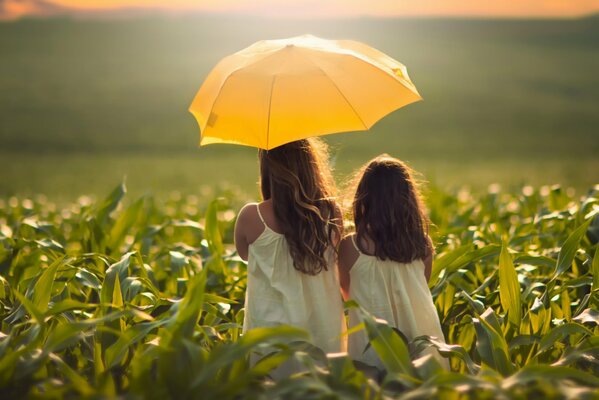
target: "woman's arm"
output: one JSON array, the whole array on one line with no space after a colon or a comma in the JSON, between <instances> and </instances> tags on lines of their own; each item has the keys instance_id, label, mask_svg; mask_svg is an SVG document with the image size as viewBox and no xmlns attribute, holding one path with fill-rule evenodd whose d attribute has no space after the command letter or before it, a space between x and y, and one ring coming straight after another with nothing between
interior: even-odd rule
<instances>
[{"instance_id":1,"label":"woman's arm","mask_svg":"<svg viewBox=\"0 0 599 400\"><path fill-rule=\"evenodd\" d=\"M234 232L234 238L236 249L239 255L243 260L247 261L248 255L248 249L249 245L246 233L249 222L248 220L250 216L249 209L250 204L247 204L239 211L235 225Z\"/></svg>"}]
</instances>

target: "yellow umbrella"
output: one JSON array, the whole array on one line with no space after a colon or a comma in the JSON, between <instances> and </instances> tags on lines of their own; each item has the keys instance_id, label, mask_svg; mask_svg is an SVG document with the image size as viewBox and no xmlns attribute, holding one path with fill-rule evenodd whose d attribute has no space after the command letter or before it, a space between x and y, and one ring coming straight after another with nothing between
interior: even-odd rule
<instances>
[{"instance_id":1,"label":"yellow umbrella","mask_svg":"<svg viewBox=\"0 0 599 400\"><path fill-rule=\"evenodd\" d=\"M385 115L403 106L422 99L408 76L405 66L387 55L362 43L348 40L326 40L310 35L304 35L287 39L259 41L248 47L221 60L209 74L196 95L189 109L198 122L201 130L200 145L219 143L230 143L270 149L289 142L309 137L341 132L367 130Z\"/></svg>"}]
</instances>

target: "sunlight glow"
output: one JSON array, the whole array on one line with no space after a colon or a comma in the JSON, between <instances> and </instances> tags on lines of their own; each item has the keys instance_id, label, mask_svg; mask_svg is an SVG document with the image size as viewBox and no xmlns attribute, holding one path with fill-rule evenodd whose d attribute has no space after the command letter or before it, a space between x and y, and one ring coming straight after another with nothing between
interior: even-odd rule
<instances>
[{"instance_id":1,"label":"sunlight glow","mask_svg":"<svg viewBox=\"0 0 599 400\"><path fill-rule=\"evenodd\" d=\"M125 11L131 12L145 10L171 13L206 12L233 13L279 17L328 17L371 16L460 16L487 17L574 17L599 12L599 0L522 0L516 1L494 0L374 0L367 2L363 0L186 0L170 0L166 2L159 0L0 0L0 18L12 18L24 15L50 15L60 13L67 13L91 15L95 13L107 13Z\"/></svg>"}]
</instances>

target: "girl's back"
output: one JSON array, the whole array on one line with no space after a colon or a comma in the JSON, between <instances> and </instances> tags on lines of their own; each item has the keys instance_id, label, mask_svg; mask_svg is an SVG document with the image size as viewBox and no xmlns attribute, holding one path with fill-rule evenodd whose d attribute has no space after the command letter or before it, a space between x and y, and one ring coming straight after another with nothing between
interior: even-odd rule
<instances>
[{"instance_id":1,"label":"girl's back","mask_svg":"<svg viewBox=\"0 0 599 400\"><path fill-rule=\"evenodd\" d=\"M340 246L339 257L340 281L345 296L355 301L368 312L378 318L386 320L389 325L400 330L410 340L422 335L434 336L443 341L443 334L440 323L427 282L431 272L434 248L428 234L428 222L416 183L408 166L400 160L384 155L371 160L359 173L352 209L356 234L343 239ZM372 347L367 347L368 341L363 329L349 336L349 353L353 358L382 369L382 364ZM350 328L361 322L356 311L350 313ZM426 353L432 353L447 368L447 361L430 348Z\"/></svg>"},{"instance_id":2,"label":"girl's back","mask_svg":"<svg viewBox=\"0 0 599 400\"><path fill-rule=\"evenodd\" d=\"M348 297L354 300L367 311L376 317L387 321L390 326L397 328L411 340L420 335L429 335L443 339L443 334L437 313L426 280L424 272L425 267L421 258L408 263L400 263L390 260L381 260L374 256L361 252L355 244L355 234L343 240L349 241L358 255L349 272L351 284ZM348 343L348 352L352 358L377 367L384 368L371 346L366 350L368 339L364 330L350 335ZM351 309L349 324L351 328L361 323L357 311Z\"/></svg>"}]
</instances>

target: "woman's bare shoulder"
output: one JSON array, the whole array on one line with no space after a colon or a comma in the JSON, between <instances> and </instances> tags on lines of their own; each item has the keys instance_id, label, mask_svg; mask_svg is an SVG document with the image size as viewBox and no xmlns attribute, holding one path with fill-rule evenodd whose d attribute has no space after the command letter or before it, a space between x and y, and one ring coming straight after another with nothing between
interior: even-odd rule
<instances>
[{"instance_id":1,"label":"woman's bare shoulder","mask_svg":"<svg viewBox=\"0 0 599 400\"><path fill-rule=\"evenodd\" d=\"M258 212L257 208L259 204L258 202L251 202L244 205L239 211L237 216L236 225L240 228L244 229L256 225L259 220Z\"/></svg>"},{"instance_id":2,"label":"woman's bare shoulder","mask_svg":"<svg viewBox=\"0 0 599 400\"><path fill-rule=\"evenodd\" d=\"M238 214L236 224L236 230L246 238L248 244L253 243L265 229L265 225L262 221L258 212L258 206L263 203L252 202L244 205Z\"/></svg>"}]
</instances>

